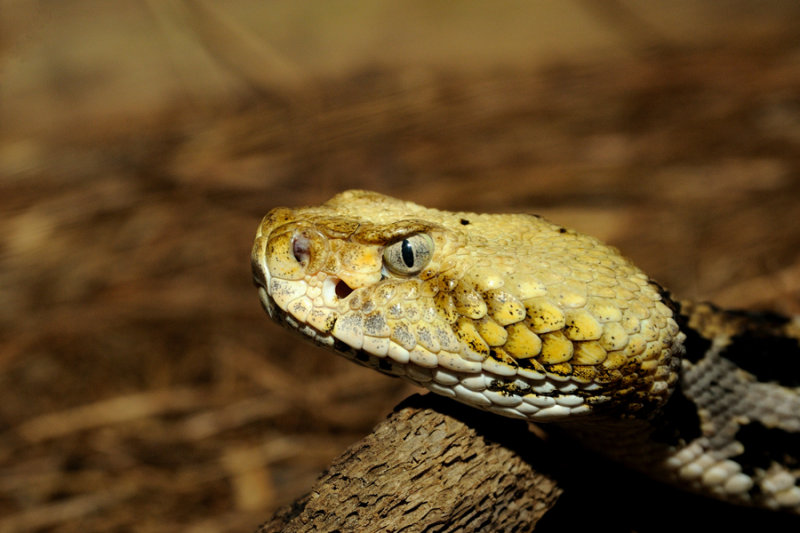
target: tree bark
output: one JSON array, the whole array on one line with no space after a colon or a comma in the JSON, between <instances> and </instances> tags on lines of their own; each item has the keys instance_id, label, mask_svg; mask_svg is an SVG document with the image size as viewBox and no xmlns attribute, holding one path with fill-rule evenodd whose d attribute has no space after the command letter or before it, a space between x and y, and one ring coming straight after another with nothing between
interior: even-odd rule
<instances>
[{"instance_id":1,"label":"tree bark","mask_svg":"<svg viewBox=\"0 0 800 533\"><path fill-rule=\"evenodd\" d=\"M534 464L540 464L544 441L531 432L525 422L506 419L469 408L432 394L413 396L401 403L387 419L376 426L372 432L340 455L321 476L308 494L278 511L272 520L260 526L256 533L315 531L462 531L532 531L537 521L555 504L562 491L551 474L533 470L530 458L540 457Z\"/></svg>"}]
</instances>

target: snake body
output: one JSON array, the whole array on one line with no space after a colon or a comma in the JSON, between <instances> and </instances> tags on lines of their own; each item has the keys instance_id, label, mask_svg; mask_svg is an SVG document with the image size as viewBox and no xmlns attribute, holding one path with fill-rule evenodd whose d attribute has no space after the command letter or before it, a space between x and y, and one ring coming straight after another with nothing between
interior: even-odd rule
<instances>
[{"instance_id":1,"label":"snake body","mask_svg":"<svg viewBox=\"0 0 800 533\"><path fill-rule=\"evenodd\" d=\"M721 500L800 514L800 318L722 310L710 305L674 301L667 292L609 245L534 215L446 212L366 191L346 191L317 207L272 209L261 222L252 251L252 267L261 302L274 320L363 365L406 379L439 394L503 416L557 424L588 447L655 478Z\"/></svg>"}]
</instances>

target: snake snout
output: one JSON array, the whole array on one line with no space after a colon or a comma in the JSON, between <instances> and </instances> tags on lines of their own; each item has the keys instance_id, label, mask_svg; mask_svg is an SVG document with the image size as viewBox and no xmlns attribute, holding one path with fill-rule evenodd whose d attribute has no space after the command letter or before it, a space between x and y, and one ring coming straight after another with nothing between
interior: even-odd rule
<instances>
[{"instance_id":1,"label":"snake snout","mask_svg":"<svg viewBox=\"0 0 800 533\"><path fill-rule=\"evenodd\" d=\"M252 248L250 257L251 263L251 269L253 276L253 281L256 286L266 289L268 287L269 279L269 273L266 261L265 253L266 239L259 232Z\"/></svg>"},{"instance_id":2,"label":"snake snout","mask_svg":"<svg viewBox=\"0 0 800 533\"><path fill-rule=\"evenodd\" d=\"M328 255L325 238L312 228L295 226L282 227L277 231L270 234L264 250L266 265L270 276L286 280L300 280L316 274L321 271Z\"/></svg>"},{"instance_id":3,"label":"snake snout","mask_svg":"<svg viewBox=\"0 0 800 533\"><path fill-rule=\"evenodd\" d=\"M294 235L292 239L292 254L294 258L299 264L307 269L315 259L315 254L319 254L319 247L314 246L315 243L309 237L307 233L302 232ZM335 282L331 291L330 287L327 292L329 297L335 297L339 299L343 299L350 295L354 289L343 280L334 278L330 281Z\"/></svg>"}]
</instances>

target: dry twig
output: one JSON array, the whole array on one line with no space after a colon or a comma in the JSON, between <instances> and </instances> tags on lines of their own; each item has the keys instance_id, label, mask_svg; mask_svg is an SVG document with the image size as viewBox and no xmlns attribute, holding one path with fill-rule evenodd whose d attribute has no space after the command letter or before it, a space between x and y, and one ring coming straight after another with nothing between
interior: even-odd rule
<instances>
[{"instance_id":1,"label":"dry twig","mask_svg":"<svg viewBox=\"0 0 800 533\"><path fill-rule=\"evenodd\" d=\"M351 447L335 460L307 495L279 511L273 520L261 526L257 533L311 531L399 531L422 530L451 531L529 531L556 501L562 491L550 474L534 470L529 460L544 448L544 442L528 431L526 423L503 420L487 413L481 413L430 394L425 396L413 396L401 405L369 435Z\"/></svg>"}]
</instances>

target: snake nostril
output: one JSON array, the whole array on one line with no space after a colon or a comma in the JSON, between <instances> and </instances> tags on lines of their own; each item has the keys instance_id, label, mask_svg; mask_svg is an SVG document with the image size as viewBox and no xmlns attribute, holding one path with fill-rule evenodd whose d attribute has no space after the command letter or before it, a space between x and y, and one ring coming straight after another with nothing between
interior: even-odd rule
<instances>
[{"instance_id":1,"label":"snake nostril","mask_svg":"<svg viewBox=\"0 0 800 533\"><path fill-rule=\"evenodd\" d=\"M340 280L336 283L335 292L336 296L340 299L346 298L350 294L354 291L350 286L348 286L344 281Z\"/></svg>"},{"instance_id":2,"label":"snake nostril","mask_svg":"<svg viewBox=\"0 0 800 533\"><path fill-rule=\"evenodd\" d=\"M309 261L311 254L311 243L309 239L303 235L296 235L292 241L292 252L295 259L301 264L306 265Z\"/></svg>"}]
</instances>

